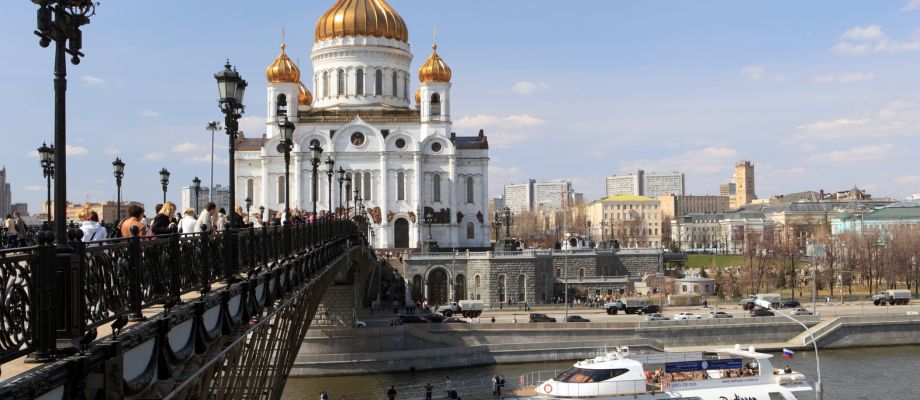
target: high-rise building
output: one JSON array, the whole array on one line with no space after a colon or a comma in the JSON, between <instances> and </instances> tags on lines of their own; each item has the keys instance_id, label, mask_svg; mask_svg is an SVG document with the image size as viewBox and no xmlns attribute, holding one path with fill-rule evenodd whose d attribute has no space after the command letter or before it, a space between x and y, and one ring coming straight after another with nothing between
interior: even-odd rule
<instances>
[{"instance_id":1,"label":"high-rise building","mask_svg":"<svg viewBox=\"0 0 920 400\"><path fill-rule=\"evenodd\" d=\"M552 182L540 182L534 184L534 206L542 210L559 210L572 205L574 201L573 196L574 194L571 181L554 181ZM567 193L569 199L564 199Z\"/></svg>"},{"instance_id":2,"label":"high-rise building","mask_svg":"<svg viewBox=\"0 0 920 400\"><path fill-rule=\"evenodd\" d=\"M531 179L526 183L520 184L510 184L504 186L504 196L505 207L509 207L513 214L517 214L524 211L531 211L534 204L534 190L535 180Z\"/></svg>"},{"instance_id":3,"label":"high-rise building","mask_svg":"<svg viewBox=\"0 0 920 400\"><path fill-rule=\"evenodd\" d=\"M685 174L678 172L663 174L652 173L646 174L643 170L639 170L635 173L623 175L606 176L606 197L627 194L651 197L655 197L672 194L677 195L685 195Z\"/></svg>"},{"instance_id":4,"label":"high-rise building","mask_svg":"<svg viewBox=\"0 0 920 400\"><path fill-rule=\"evenodd\" d=\"M683 196L685 193L685 178L684 173L674 172L667 174L657 174L653 173L644 175L644 181L643 186L644 192L642 195L653 198L666 195L672 195Z\"/></svg>"},{"instance_id":5,"label":"high-rise building","mask_svg":"<svg viewBox=\"0 0 920 400\"><path fill-rule=\"evenodd\" d=\"M0 171L0 214L0 218L11 212L11 197L11 188L10 184L6 181L6 170L5 165Z\"/></svg>"},{"instance_id":6,"label":"high-rise building","mask_svg":"<svg viewBox=\"0 0 920 400\"><path fill-rule=\"evenodd\" d=\"M10 207L10 213L14 213L18 212L21 216L26 217L24 216L29 216L28 208L28 204L26 203L13 203Z\"/></svg>"},{"instance_id":7,"label":"high-rise building","mask_svg":"<svg viewBox=\"0 0 920 400\"><path fill-rule=\"evenodd\" d=\"M625 175L616 175L606 177L606 182L605 189L606 197L615 196L624 194L637 195L642 195L644 192L644 171L639 169L636 173Z\"/></svg>"},{"instance_id":8,"label":"high-rise building","mask_svg":"<svg viewBox=\"0 0 920 400\"><path fill-rule=\"evenodd\" d=\"M735 187L736 185L735 202L734 207L737 208L749 204L755 199L756 199L754 177L754 165L749 161L739 161L735 167Z\"/></svg>"},{"instance_id":9,"label":"high-rise building","mask_svg":"<svg viewBox=\"0 0 920 400\"><path fill-rule=\"evenodd\" d=\"M226 210L229 206L229 198L230 200L229 187L219 185L215 185L213 200L210 200L209 191L209 187L201 187L198 198L198 207L195 207L195 195L194 190L189 186L181 187L181 207L180 212L188 208L196 209L196 212L200 212L209 201L213 201L217 206L218 209L223 208L229 213L230 210ZM237 204L244 208L245 214L245 203L241 202Z\"/></svg>"}]
</instances>

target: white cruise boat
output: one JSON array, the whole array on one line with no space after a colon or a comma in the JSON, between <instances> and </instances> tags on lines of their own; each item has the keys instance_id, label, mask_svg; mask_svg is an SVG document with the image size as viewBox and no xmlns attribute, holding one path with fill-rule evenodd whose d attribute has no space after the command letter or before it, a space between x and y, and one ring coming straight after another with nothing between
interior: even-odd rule
<instances>
[{"instance_id":1,"label":"white cruise boat","mask_svg":"<svg viewBox=\"0 0 920 400\"><path fill-rule=\"evenodd\" d=\"M755 352L753 348L744 351L737 345L734 349L724 349L703 353L658 353L631 357L628 348L622 347L603 356L578 362L571 368L553 378L537 384L535 391L539 398L577 399L584 398L617 400L621 399L646 400L680 399L711 400L796 400L795 393L813 390L802 373L774 369L771 361L772 355ZM645 365L659 364L662 368L646 370Z\"/></svg>"}]
</instances>

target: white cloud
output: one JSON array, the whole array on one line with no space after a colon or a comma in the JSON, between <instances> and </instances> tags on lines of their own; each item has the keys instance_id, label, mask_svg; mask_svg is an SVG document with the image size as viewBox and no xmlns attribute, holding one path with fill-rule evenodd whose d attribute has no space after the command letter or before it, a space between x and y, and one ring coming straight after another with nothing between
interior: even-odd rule
<instances>
[{"instance_id":1,"label":"white cloud","mask_svg":"<svg viewBox=\"0 0 920 400\"><path fill-rule=\"evenodd\" d=\"M171 150L174 153L183 153L195 151L202 149L202 146L194 143L187 142L174 145Z\"/></svg>"},{"instance_id":2,"label":"white cloud","mask_svg":"<svg viewBox=\"0 0 920 400\"><path fill-rule=\"evenodd\" d=\"M829 120L821 120L808 123L796 127L787 141L791 146L804 141L817 140L833 140L851 138L858 138L862 139L898 136L917 136L920 131L920 93L901 99L896 99L888 103L878 111L872 111L857 115Z\"/></svg>"},{"instance_id":3,"label":"white cloud","mask_svg":"<svg viewBox=\"0 0 920 400\"><path fill-rule=\"evenodd\" d=\"M853 83L870 81L874 79L874 73L849 72L847 73L843 73L836 75L821 75L814 77L813 82L818 83Z\"/></svg>"},{"instance_id":4,"label":"white cloud","mask_svg":"<svg viewBox=\"0 0 920 400\"><path fill-rule=\"evenodd\" d=\"M160 113L154 110L143 110L139 113L143 116L148 117L160 117Z\"/></svg>"},{"instance_id":5,"label":"white cloud","mask_svg":"<svg viewBox=\"0 0 920 400\"><path fill-rule=\"evenodd\" d=\"M620 168L621 172L633 172L638 169L642 169L648 172L655 172L664 173L674 171L679 171L685 173L694 173L705 174L732 171L733 165L741 156L737 150L731 148L713 146L689 151L678 155L655 160L640 160L620 162Z\"/></svg>"},{"instance_id":6,"label":"white cloud","mask_svg":"<svg viewBox=\"0 0 920 400\"><path fill-rule=\"evenodd\" d=\"M151 152L144 154L141 158L142 160L153 161L160 160L164 158L165 158L165 153L161 152Z\"/></svg>"},{"instance_id":7,"label":"white cloud","mask_svg":"<svg viewBox=\"0 0 920 400\"><path fill-rule=\"evenodd\" d=\"M540 133L538 128L544 125L545 121L537 117L526 114L514 115L502 117L486 114L481 114L477 115L464 117L455 122L455 125L462 128L474 130L484 129L489 139L490 146L497 148L508 148L515 144L531 140Z\"/></svg>"},{"instance_id":8,"label":"white cloud","mask_svg":"<svg viewBox=\"0 0 920 400\"><path fill-rule=\"evenodd\" d=\"M915 32L912 38L907 41L901 41L890 39L878 25L869 25L867 26L857 26L846 31L841 35L841 39L833 46L832 51L838 54L847 55L863 55L873 53L893 53L917 51L920 50L920 32Z\"/></svg>"},{"instance_id":9,"label":"white cloud","mask_svg":"<svg viewBox=\"0 0 920 400\"><path fill-rule=\"evenodd\" d=\"M104 83L104 80L102 78L90 75L81 75L81 80L85 83L89 85L99 85Z\"/></svg>"},{"instance_id":10,"label":"white cloud","mask_svg":"<svg viewBox=\"0 0 920 400\"><path fill-rule=\"evenodd\" d=\"M89 154L89 150L87 148L80 146L75 146L67 145L66 148L67 149L66 154L69 155L85 155Z\"/></svg>"},{"instance_id":11,"label":"white cloud","mask_svg":"<svg viewBox=\"0 0 920 400\"><path fill-rule=\"evenodd\" d=\"M840 150L816 154L811 157L810 161L815 163L828 164L875 161L879 160L890 159L898 154L898 149L893 143L884 143L886 144L874 145L860 146L847 150Z\"/></svg>"},{"instance_id":12,"label":"white cloud","mask_svg":"<svg viewBox=\"0 0 920 400\"><path fill-rule=\"evenodd\" d=\"M27 191L33 192L37 192L41 191L45 189L46 188L40 185L30 185L23 188Z\"/></svg>"},{"instance_id":13,"label":"white cloud","mask_svg":"<svg viewBox=\"0 0 920 400\"><path fill-rule=\"evenodd\" d=\"M913 11L920 10L920 0L910 0L899 10L902 12L909 12Z\"/></svg>"},{"instance_id":14,"label":"white cloud","mask_svg":"<svg viewBox=\"0 0 920 400\"><path fill-rule=\"evenodd\" d=\"M116 148L111 147L107 147L102 150L104 154L109 155L116 155L120 154L120 150Z\"/></svg>"},{"instance_id":15,"label":"white cloud","mask_svg":"<svg viewBox=\"0 0 920 400\"><path fill-rule=\"evenodd\" d=\"M211 159L211 154L202 154L200 155L196 155L186 158L184 161L191 163L210 163ZM214 155L214 162L217 164L228 164L228 158L218 155Z\"/></svg>"},{"instance_id":16,"label":"white cloud","mask_svg":"<svg viewBox=\"0 0 920 400\"><path fill-rule=\"evenodd\" d=\"M245 134L245 137L252 138L262 137L262 136L266 131L266 121L265 117L255 116L242 117L238 122L239 126L239 130Z\"/></svg>"},{"instance_id":17,"label":"white cloud","mask_svg":"<svg viewBox=\"0 0 920 400\"><path fill-rule=\"evenodd\" d=\"M783 81L785 80L785 76L782 74L778 74L768 71L767 67L760 65L752 65L741 68L741 74L748 79L757 81L762 80Z\"/></svg>"},{"instance_id":18,"label":"white cloud","mask_svg":"<svg viewBox=\"0 0 920 400\"><path fill-rule=\"evenodd\" d=\"M511 86L511 90L519 94L524 95L533 93L537 91L546 90L550 90L550 85L543 82L538 82L538 83L526 81L520 81Z\"/></svg>"}]
</instances>

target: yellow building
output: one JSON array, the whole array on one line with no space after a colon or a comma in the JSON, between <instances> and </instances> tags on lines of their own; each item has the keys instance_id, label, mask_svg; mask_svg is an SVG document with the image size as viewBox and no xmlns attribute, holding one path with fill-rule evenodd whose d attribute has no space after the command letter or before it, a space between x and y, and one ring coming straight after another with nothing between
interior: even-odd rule
<instances>
[{"instance_id":1,"label":"yellow building","mask_svg":"<svg viewBox=\"0 0 920 400\"><path fill-rule=\"evenodd\" d=\"M585 210L591 238L596 241L611 239L619 240L620 246L625 248L646 247L660 247L662 234L661 212L659 201L649 197L625 194L608 197L586 204Z\"/></svg>"}]
</instances>

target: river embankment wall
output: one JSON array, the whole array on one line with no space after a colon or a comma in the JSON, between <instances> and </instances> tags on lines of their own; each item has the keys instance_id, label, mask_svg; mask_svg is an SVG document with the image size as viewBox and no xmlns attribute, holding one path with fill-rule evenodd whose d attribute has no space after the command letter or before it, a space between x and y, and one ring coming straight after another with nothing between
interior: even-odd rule
<instances>
[{"instance_id":1,"label":"river embankment wall","mask_svg":"<svg viewBox=\"0 0 920 400\"><path fill-rule=\"evenodd\" d=\"M550 323L442 324L414 324L398 326L351 329L322 328L311 330L303 343L292 371L291 376L325 376L367 374L416 370L444 369L494 364L577 360L592 357L605 348L628 345L638 352L674 349L731 347L736 344L774 351L784 348L811 349L811 342L805 339L812 333L820 348L837 348L920 344L920 316L914 315L840 317L822 320L818 317L803 317L800 321L810 328L805 334L800 325L782 317L749 319L723 319L715 320L554 324Z\"/></svg>"}]
</instances>

